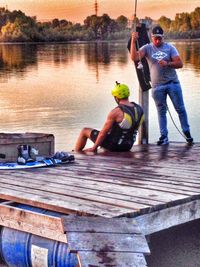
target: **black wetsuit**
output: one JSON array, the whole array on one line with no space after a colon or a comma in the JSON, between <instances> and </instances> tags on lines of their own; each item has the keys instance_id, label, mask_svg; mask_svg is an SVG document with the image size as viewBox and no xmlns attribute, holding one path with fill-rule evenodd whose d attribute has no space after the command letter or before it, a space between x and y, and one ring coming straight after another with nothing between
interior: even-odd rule
<instances>
[{"instance_id":1,"label":"black wetsuit","mask_svg":"<svg viewBox=\"0 0 200 267\"><path fill-rule=\"evenodd\" d=\"M122 122L120 123L115 122L103 142L102 141L101 147L105 148L111 151L129 151L132 147L136 138L137 132L138 129L143 119L143 111L142 107L137 104L133 102L131 103L135 104L133 106L121 105L121 103L118 107L124 112L124 119L126 114L131 117L131 125L129 129L123 128L121 126ZM91 134L91 139L94 143L95 142L99 133L99 131L94 129Z\"/></svg>"}]
</instances>

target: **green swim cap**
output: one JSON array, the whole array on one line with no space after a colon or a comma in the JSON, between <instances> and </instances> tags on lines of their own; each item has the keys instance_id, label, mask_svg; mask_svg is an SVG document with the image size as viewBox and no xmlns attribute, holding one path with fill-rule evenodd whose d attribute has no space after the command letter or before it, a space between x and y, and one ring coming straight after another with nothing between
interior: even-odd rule
<instances>
[{"instance_id":1,"label":"green swim cap","mask_svg":"<svg viewBox=\"0 0 200 267\"><path fill-rule=\"evenodd\" d=\"M116 82L116 86L112 89L112 94L113 96L118 98L121 99L128 98L130 94L129 87L127 85L118 83L119 82Z\"/></svg>"}]
</instances>

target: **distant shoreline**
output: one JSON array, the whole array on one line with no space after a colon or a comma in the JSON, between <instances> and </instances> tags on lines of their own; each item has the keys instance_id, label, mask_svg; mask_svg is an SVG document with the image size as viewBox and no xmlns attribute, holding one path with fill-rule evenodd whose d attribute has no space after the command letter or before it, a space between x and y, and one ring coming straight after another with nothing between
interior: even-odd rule
<instances>
[{"instance_id":1,"label":"distant shoreline","mask_svg":"<svg viewBox=\"0 0 200 267\"><path fill-rule=\"evenodd\" d=\"M32 42L21 42L23 41L15 42L0 42L0 45L13 45L13 44L17 45L21 45L38 44L38 45L45 44L79 44L96 43L126 43L128 42L128 38L127 40L101 40L83 41L56 41ZM168 42L177 42L175 43L182 42L200 42L200 38L186 39L176 39L166 38L165 40Z\"/></svg>"},{"instance_id":2,"label":"distant shoreline","mask_svg":"<svg viewBox=\"0 0 200 267\"><path fill-rule=\"evenodd\" d=\"M0 8L0 43L12 43L16 44L21 43L70 43L105 42L124 42L129 37L134 26L146 25L146 29L150 31L155 24L159 24L164 30L166 39L179 40L195 40L200 38L200 24L199 20L200 12L200 7L196 7L191 13L182 13L176 14L174 20L168 18L163 15L156 21L147 16L143 19L137 18L133 20L121 15L115 19L112 19L107 13L100 16L96 14L90 15L86 17L83 24L78 23L74 23L65 19L60 19L56 18L45 22L38 21L36 16L30 17L20 10L11 11L4 7Z\"/></svg>"}]
</instances>

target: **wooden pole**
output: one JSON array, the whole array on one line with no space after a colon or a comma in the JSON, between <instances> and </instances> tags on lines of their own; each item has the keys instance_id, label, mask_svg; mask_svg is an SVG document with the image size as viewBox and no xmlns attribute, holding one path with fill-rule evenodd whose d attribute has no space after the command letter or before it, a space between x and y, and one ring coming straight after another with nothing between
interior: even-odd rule
<instances>
[{"instance_id":1,"label":"wooden pole","mask_svg":"<svg viewBox=\"0 0 200 267\"><path fill-rule=\"evenodd\" d=\"M143 107L145 120L139 129L138 136L138 144L148 144L149 138L149 90L143 92L141 88L139 88L139 104Z\"/></svg>"}]
</instances>

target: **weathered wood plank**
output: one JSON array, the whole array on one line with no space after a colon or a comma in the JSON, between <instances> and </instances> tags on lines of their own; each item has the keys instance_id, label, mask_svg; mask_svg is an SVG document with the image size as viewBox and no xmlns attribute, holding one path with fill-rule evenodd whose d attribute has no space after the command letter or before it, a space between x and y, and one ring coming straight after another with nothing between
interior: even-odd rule
<instances>
[{"instance_id":1,"label":"weathered wood plank","mask_svg":"<svg viewBox=\"0 0 200 267\"><path fill-rule=\"evenodd\" d=\"M63 227L65 233L74 232L101 233L113 233L124 234L122 233L129 234L137 234L141 233L141 232L135 220L130 218L114 218L110 219L108 218L106 219L102 217L93 217L79 216L71 215L69 216L63 216L62 219Z\"/></svg>"},{"instance_id":2,"label":"weathered wood plank","mask_svg":"<svg viewBox=\"0 0 200 267\"><path fill-rule=\"evenodd\" d=\"M80 187L84 188L84 182L86 182L87 188L90 184L90 181L101 183L117 185L133 187L140 188L145 188L148 186L149 189L154 189L160 191L176 193L191 195L191 194L200 193L200 180L199 178L199 183L193 183L191 182L189 183L187 178L186 182L187 183L183 182L174 181L173 179L170 181L166 180L162 180L162 177L159 177L159 179L148 179L148 176L138 176L134 177L134 175L131 177L121 176L110 177L108 173L105 178L101 178L101 176L94 174L86 177L84 176L77 176L73 175L73 176L74 177L58 175L60 179L58 183L62 184L66 182L69 186L71 184L76 186L75 182L81 178L83 182L82 184L78 183L76 184ZM51 173L48 177L51 180L55 179ZM45 179L42 178L43 182ZM95 188L92 189L95 190Z\"/></svg>"},{"instance_id":3,"label":"weathered wood plank","mask_svg":"<svg viewBox=\"0 0 200 267\"><path fill-rule=\"evenodd\" d=\"M97 205L94 203L78 199L71 197L64 196L60 197L59 194L47 193L45 191L41 192L40 190L30 189L27 188L23 189L16 186L12 186L7 187L5 186L1 186L0 191L0 197L8 200L12 200L20 203L30 205L47 209L60 212L66 214L75 213L80 214L89 214L101 216L106 217L116 217L122 214L135 213L132 210L113 206L100 203Z\"/></svg>"},{"instance_id":4,"label":"weathered wood plank","mask_svg":"<svg viewBox=\"0 0 200 267\"><path fill-rule=\"evenodd\" d=\"M90 251L113 252L137 252L142 253L149 254L150 252L149 248L145 239L142 235L136 234L124 234L102 233L80 233L71 232L67 233L67 240L71 252L84 251Z\"/></svg>"},{"instance_id":5,"label":"weathered wood plank","mask_svg":"<svg viewBox=\"0 0 200 267\"><path fill-rule=\"evenodd\" d=\"M196 169L188 168L188 173L182 171L184 170L177 171L171 170L172 168L167 166L166 163L163 167L159 166L158 171L156 166L147 166L142 163L139 168L133 164L129 166L127 164L125 169L123 166L119 168L119 166L116 168L111 167L112 165L108 168L101 169L101 168L93 166L88 166L86 162L85 165L81 167L79 167L79 171L77 168L67 169L62 168L60 171L61 175L63 171L66 175L70 175L70 171L74 175L75 175L88 178L84 176L100 175L105 172L106 176L107 177L114 176L112 177L130 178L132 177L136 179L140 177L152 178L158 178L167 179L172 181L177 179L183 181L187 181L191 176L192 174L192 182L197 182L199 185L199 173ZM56 170L52 170L52 172L54 171ZM175 166L173 167L176 167L176 163Z\"/></svg>"},{"instance_id":6,"label":"weathered wood plank","mask_svg":"<svg viewBox=\"0 0 200 267\"><path fill-rule=\"evenodd\" d=\"M102 173L120 175L124 176L125 172L127 176L131 176L131 174L147 174L145 175L152 177L150 176L154 175L158 177L161 176L166 177L170 176L171 177L188 178L188 174L189 175L193 174L195 179L196 178L198 182L199 180L199 174L200 173L196 172L196 168L193 167L193 169L188 167L188 173L185 171L184 173L181 169L176 171L176 165L173 166L167 165L167 162L163 167L160 162L158 165L144 164L140 162L140 164L139 169L137 164L129 164L131 165L126 164L126 166L119 167L119 165L114 166L110 164L110 166L102 168L100 170L99 164L98 166L89 164L89 166L86 164L75 169L67 168L68 173L70 170L75 172L77 170L81 174L82 172L82 176L85 173L89 174L94 173ZM65 170L66 172L66 169L62 169ZM160 165L159 167L157 166Z\"/></svg>"},{"instance_id":7,"label":"weathered wood plank","mask_svg":"<svg viewBox=\"0 0 200 267\"><path fill-rule=\"evenodd\" d=\"M197 193L200 193L200 178L198 183L189 182L188 179L184 181L177 181L173 179L171 181L163 179L163 177L156 178L152 175L151 177L144 175L138 174L140 175L135 175L134 173L129 176L125 174L120 176L121 175L115 176L110 176L110 174L106 174L106 178L102 178L99 174L95 173L87 176L83 175L76 175L73 173L69 174L60 170L59 171L59 180L55 180L56 173L48 173L48 177L45 175L41 175L34 177L34 181L46 181L52 182L58 185L60 184L66 186L70 185L71 186L75 186L81 188L83 191L85 187L88 189L90 185L90 181L101 183L107 183L115 185L118 185L141 188L145 188L148 186L149 189L154 189L162 191L179 193L183 194L185 193L189 195ZM14 178L18 177L23 179L27 179L26 177L19 175L15 175ZM80 177L83 182L80 185ZM91 189L95 191L95 189L92 185ZM33 178L30 174L29 179ZM77 181L77 184L74 182ZM12 176L9 177L12 178Z\"/></svg>"},{"instance_id":8,"label":"weathered wood plank","mask_svg":"<svg viewBox=\"0 0 200 267\"><path fill-rule=\"evenodd\" d=\"M86 166L79 166L79 168L74 169L70 169L69 167L68 172L73 171L83 175L85 174L98 173L102 172L111 175L128 176L128 177L135 174L135 176L141 174L151 177L154 175L159 177L160 176L167 177L169 176L181 178L187 178L189 174L190 175L193 174L195 179L199 180L199 173L197 169L196 168L194 169L188 166L188 169L183 172L183 170L181 169L176 168L176 164L174 164L173 168L172 166L168 166L167 163L163 166L159 163L160 167L149 164L146 164L140 163L140 165L134 164L129 164L131 165L126 164L126 167L119 167L119 165L116 167L112 165L108 166L110 167L105 167L102 169L98 168L100 167L95 167L96 165L91 166L87 166L87 164L84 165ZM66 169L62 169L65 170L66 172Z\"/></svg>"},{"instance_id":9,"label":"weathered wood plank","mask_svg":"<svg viewBox=\"0 0 200 267\"><path fill-rule=\"evenodd\" d=\"M130 201L134 203L138 203L152 205L156 205L160 203L161 201L145 199L146 198L141 198L133 195L123 194L119 194L119 192L115 192L115 185L129 186L129 184L127 184L123 182L112 180L114 181L105 181L107 180L102 178L102 182L100 176L97 181L96 179L95 181L108 183L113 185L113 190L112 192L103 190L103 188L100 189L95 186L95 187L88 182L87 183L87 179L80 177L79 178L75 177L67 178L69 177L64 176L60 177L59 175L59 181L55 180L55 176L49 175L47 176L49 177L43 176L39 176L33 179L30 176L28 177L32 179L32 183L43 183L49 182L48 183L49 186L61 187L66 189L68 193L71 191L82 192L95 195L124 200ZM27 180L27 177L20 177L22 176L16 178L19 180L23 180L21 181ZM80 185L80 178L83 181ZM130 183L130 186L134 186L132 185ZM93 181L93 178L90 179ZM98 185L101 187L101 184ZM15 178L14 176L13 179Z\"/></svg>"},{"instance_id":10,"label":"weathered wood plank","mask_svg":"<svg viewBox=\"0 0 200 267\"><path fill-rule=\"evenodd\" d=\"M58 210L65 213L72 213L87 214L110 217L130 214L134 217L140 213L147 213L184 203L200 198L200 165L199 152L200 144L189 147L182 144L171 144L166 148L158 147L154 145L142 146L134 146L133 151L126 153L101 153L95 156L80 154L75 154L76 162L72 166L68 165L57 168L51 168L23 171L1 171L0 176L2 180L0 180L0 197L18 202L46 208L52 210Z\"/></svg>"},{"instance_id":11,"label":"weathered wood plank","mask_svg":"<svg viewBox=\"0 0 200 267\"><path fill-rule=\"evenodd\" d=\"M147 214L136 217L135 219L140 227L141 230L144 235L149 235L156 232L167 229L171 227L175 226L198 219L200 218L200 200L198 199L184 204L157 211Z\"/></svg>"},{"instance_id":12,"label":"weathered wood plank","mask_svg":"<svg viewBox=\"0 0 200 267\"><path fill-rule=\"evenodd\" d=\"M48 183L49 186L53 186L57 188L61 188L61 189L65 188L68 194L71 190L84 193L83 192L92 194L96 194L109 197L112 198L130 201L135 202L141 202L138 200L142 198L136 198L138 197L131 194L132 195L125 194L119 194L119 191L115 192L115 187L115 183L111 183L113 184L113 189L114 193L107 190L105 191L103 187L102 189L101 182L97 188L98 183L95 183L95 188L93 183L92 182L88 182L83 179L83 183L79 183L80 179L76 179L76 182L71 182L70 179L65 179L65 177L60 177L59 182L55 182L55 178L51 179L51 177L46 178L46 179L40 176L39 177L39 178L33 180L32 184L38 184L38 182L44 186ZM150 203L148 202L152 202L152 204L156 204L160 203L160 201L152 200L147 200L149 201L145 203L148 204ZM25 181L26 180L25 176L24 178L18 177L18 181L23 180L21 181ZM1 181L6 183L6 179L1 177ZM10 177L11 184L14 179L14 184L16 179L12 178L12 180ZM121 185L121 183L117 183L119 188L119 185ZM125 184L126 188L125 189L126 192L127 185ZM54 183L50 183L51 180Z\"/></svg>"},{"instance_id":13,"label":"weathered wood plank","mask_svg":"<svg viewBox=\"0 0 200 267\"><path fill-rule=\"evenodd\" d=\"M9 179L9 184L12 185L18 186L20 190L20 188L27 188L31 189L31 188L51 193L56 193L60 195L60 199L63 196L67 196L80 199L81 200L85 200L92 201L97 203L102 203L131 209L136 210L140 208L146 208L149 206L135 203L133 198L126 201L125 201L116 197L117 198L113 198L108 194L107 193L107 198L104 194L102 195L97 193L97 194L89 194L84 192L84 190L74 191L76 190L71 190L70 186L61 185L63 186L58 186L58 184L55 184L42 181L42 183L35 183L35 181L33 181L30 186L30 184L22 181L22 183L19 178L16 182L16 179ZM0 178L0 182L2 185L7 183L6 179ZM98 194L98 198L97 197Z\"/></svg>"},{"instance_id":14,"label":"weathered wood plank","mask_svg":"<svg viewBox=\"0 0 200 267\"><path fill-rule=\"evenodd\" d=\"M58 190L57 188L53 187L49 189L49 187L43 185L42 190L46 191L44 192L48 192L51 194L55 194L55 193L59 194L61 199L64 197L69 196L67 197L72 197L74 202L75 197L75 195L78 202L78 199L81 204L83 200L84 201L93 201L88 205L94 205L94 201L95 201L95 205L100 208L101 204L112 205L114 209L114 207L119 208L129 208L130 210L125 214L130 213L132 213L132 215L139 209L143 212L145 212L146 207L148 209L150 208L141 204L137 206L137 203L119 201L115 199L106 198L99 196L97 199L97 197L90 194L85 195L82 193L75 194L75 192L68 193L65 189L62 188ZM150 198L157 199L161 201L164 200L166 204L169 200L167 197L170 197L170 201L174 199L174 203L179 203L179 201L186 201L184 200L186 196L182 196L174 194L165 194L161 195L161 193L157 191L152 192L149 190L143 189L140 189L139 193L137 188L128 188L128 190L127 187L123 190L123 194L126 194L127 190L128 192L130 194L137 195L135 196L146 198ZM33 188L38 190L42 187L39 185L34 185L34 183L32 183L30 188L30 184L23 184L25 188L23 189L29 189ZM18 181L12 181L12 184L18 185L22 184ZM109 186L110 187L106 186L106 190L109 191L113 190L113 187ZM88 213L88 209L84 209L83 212L90 214L92 213ZM156 209L161 208L160 204L155 206ZM120 193L122 193L122 189L120 186ZM97 184L94 185L97 187ZM102 184L101 187L102 189ZM148 195L151 194L153 195ZM43 195L43 191L42 192Z\"/></svg>"},{"instance_id":15,"label":"weathered wood plank","mask_svg":"<svg viewBox=\"0 0 200 267\"><path fill-rule=\"evenodd\" d=\"M198 151L200 146L192 146L194 147L188 149L188 147L182 147L181 149L173 145L168 148L154 146L148 145L148 147L144 149L143 150L144 146L141 147L143 147L140 152L136 151L138 146L135 146L133 151L132 151L128 153L122 153L118 154L114 153L109 153L107 152L103 155L99 153L96 157L100 162L105 160L109 157L111 162L118 162L130 161L130 158L135 163L139 162L143 159L143 163L154 162L162 162L162 160L173 163L175 159L179 161L190 158L189 164L192 161L196 161L198 156ZM84 161L84 157L88 157L88 162L92 157L93 156L82 154L83 155L77 154L76 153L76 158L80 160L83 159ZM122 157L122 161L121 160Z\"/></svg>"},{"instance_id":16,"label":"weathered wood plank","mask_svg":"<svg viewBox=\"0 0 200 267\"><path fill-rule=\"evenodd\" d=\"M139 169L139 173L137 168L135 168L134 167L134 165L130 166L132 165L128 166L127 163L125 167L128 171L127 167L128 168L134 169L134 172L130 173L129 170L125 175L122 171L124 166L121 166L119 169L120 164L118 164L118 169L112 169L112 172L110 173L114 173L118 175L116 176L124 175L128 176L133 175L133 177L135 173L139 175L141 173L145 173L143 174L149 175L150 171L153 169L149 165L147 170L145 165L141 170L141 166ZM76 172L76 169L78 164L72 165L74 166L70 166L64 167L58 171L61 172L62 172L63 169L66 176L67 174L69 171L73 172L73 173L72 177ZM93 167L88 168L87 161L83 162L85 163L84 166L82 166L87 172L91 172L92 168ZM92 173L95 175L95 172L100 174L102 174L102 169L101 171L99 167L94 170L96 171ZM166 168L169 169L167 164L167 167L166 166L167 163L165 161L164 170L166 176ZM157 175L159 179L160 175L155 173L155 170L153 174L154 178ZM156 167L158 166L151 162L152 167L156 169ZM196 173L197 173L195 169L195 172L192 173L193 174L193 178L195 178ZM54 172L53 171L57 172L58 169L53 169L50 171ZM160 165L163 163L161 162L162 163L159 162L159 169L161 169ZM107 161L111 166L110 160L108 161L107 159ZM189 171L191 175L191 169L191 168L189 168ZM79 171L78 175L81 175L80 170ZM95 162L95 159L93 159L93 162ZM182 172L179 172L179 176L181 173ZM178 173L175 175L178 176ZM177 163L173 163L174 165ZM188 179L188 175L186 178ZM80 166L77 167L80 168ZM172 172L171 176L173 174ZM132 163L133 165L133 162ZM171 170L171 167L170 168Z\"/></svg>"},{"instance_id":17,"label":"weathered wood plank","mask_svg":"<svg viewBox=\"0 0 200 267\"><path fill-rule=\"evenodd\" d=\"M131 266L139 266L136 264L141 263L140 267L146 264L143 253L149 253L149 248L146 239L142 235L135 221L129 218L116 218L110 219L99 217L74 216L72 215L62 217L64 228L66 231L67 239L70 251L78 254L79 262L80 266L129 266L129 265L124 265L128 258Z\"/></svg>"},{"instance_id":18,"label":"weathered wood plank","mask_svg":"<svg viewBox=\"0 0 200 267\"><path fill-rule=\"evenodd\" d=\"M99 189L113 192L114 191L120 194L126 194L135 196L140 197L145 197L149 199L160 201L162 201L166 203L175 199L177 199L177 200L186 198L191 195L190 194L182 193L183 194L179 193L168 192L156 190L152 188L151 189L145 188L140 188L140 190L139 191L137 187L133 187L127 186L123 187L119 185L114 186L107 183L102 182L99 184L97 182L87 181L87 185L89 186L90 185L97 188L99 186ZM25 184L24 182L23 186L28 188L30 187L36 189L38 189L42 187L34 184ZM63 194L62 189L58 190L54 187L53 193L58 193ZM22 184L18 181L14 181L10 179L10 183L17 185L18 184L19 185ZM53 192L50 190L48 190L46 184L42 186L45 187L46 191ZM88 195L86 199L90 199L91 195ZM2 181L3 183L3 179L0 178L0 182ZM81 199L85 198L82 196L83 197L80 196ZM98 199L95 200L98 202ZM131 207L129 208L133 208L135 207ZM84 181L81 182L84 183Z\"/></svg>"},{"instance_id":19,"label":"weathered wood plank","mask_svg":"<svg viewBox=\"0 0 200 267\"><path fill-rule=\"evenodd\" d=\"M0 205L0 225L3 226L22 231L34 234L40 236L48 238L54 240L62 242L67 243L66 235L63 232L63 228L61 220L61 218L56 217L48 215L38 213L31 211L26 210L15 207L8 206L4 205Z\"/></svg>"},{"instance_id":20,"label":"weathered wood plank","mask_svg":"<svg viewBox=\"0 0 200 267\"><path fill-rule=\"evenodd\" d=\"M82 251L78 252L78 258L80 266L81 267L147 267L147 264L143 254L135 253L130 253L110 252L95 252Z\"/></svg>"},{"instance_id":21,"label":"weathered wood plank","mask_svg":"<svg viewBox=\"0 0 200 267\"><path fill-rule=\"evenodd\" d=\"M190 148L186 147L185 148L182 143L182 148L176 147L178 146L171 145L167 148L162 147L158 147L155 145L150 145L146 146L146 148L143 146L134 146L134 148L131 152L127 153L109 153L107 152L103 154L101 152L97 154L96 159L97 157L99 161L104 160L109 157L113 162L118 162L122 158L123 158L122 162L131 160L136 162L142 159L145 159L144 163L151 161L154 162L160 161L164 160L169 162L173 162L175 157L178 160L183 160L188 157L192 160L196 160L196 156L198 155L198 151L200 146L194 146ZM87 156L89 160L91 157L92 159L92 155L86 154L88 155L82 154L75 154L76 158L80 160ZM140 151L137 150L139 149Z\"/></svg>"}]
</instances>

